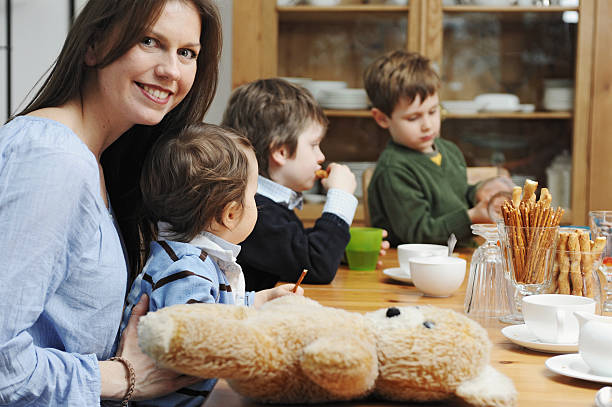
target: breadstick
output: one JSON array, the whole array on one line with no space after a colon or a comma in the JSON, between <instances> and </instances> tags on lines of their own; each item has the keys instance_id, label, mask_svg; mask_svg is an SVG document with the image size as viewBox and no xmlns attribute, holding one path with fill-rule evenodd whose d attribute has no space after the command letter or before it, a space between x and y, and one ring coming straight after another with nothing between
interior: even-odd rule
<instances>
[{"instance_id":1,"label":"breadstick","mask_svg":"<svg viewBox=\"0 0 612 407\"><path fill-rule=\"evenodd\" d=\"M569 276L570 263L569 254L567 250L567 245L569 236L569 232L560 232L559 239L559 249L557 253L559 257L559 265L558 288L559 294L571 294Z\"/></svg>"},{"instance_id":2,"label":"breadstick","mask_svg":"<svg viewBox=\"0 0 612 407\"><path fill-rule=\"evenodd\" d=\"M520 186L516 186L513 188L512 195L512 202L514 207L517 208L518 208L521 201L522 189Z\"/></svg>"},{"instance_id":3,"label":"breadstick","mask_svg":"<svg viewBox=\"0 0 612 407\"><path fill-rule=\"evenodd\" d=\"M542 188L540 194L540 198L539 202L543 202L542 203L545 207L549 207L552 201L552 197L548 189L546 188Z\"/></svg>"},{"instance_id":4,"label":"breadstick","mask_svg":"<svg viewBox=\"0 0 612 407\"><path fill-rule=\"evenodd\" d=\"M568 247L570 258L570 275L571 283L572 287L571 294L581 296L582 294L583 283L582 282L582 275L580 267L581 258L579 240L578 233L570 233L568 240Z\"/></svg>"},{"instance_id":5,"label":"breadstick","mask_svg":"<svg viewBox=\"0 0 612 407\"><path fill-rule=\"evenodd\" d=\"M523 190L524 190L523 194L522 201L523 202L535 201L535 197L534 195L535 191L537 188L538 183L535 181L527 179L524 184Z\"/></svg>"},{"instance_id":6,"label":"breadstick","mask_svg":"<svg viewBox=\"0 0 612 407\"><path fill-rule=\"evenodd\" d=\"M594 282L591 269L593 264L593 257L591 253L591 245L589 235L589 233L585 231L579 231L579 242L581 253L581 260L582 262L581 271L584 283L582 295L587 297L594 298L593 287Z\"/></svg>"}]
</instances>

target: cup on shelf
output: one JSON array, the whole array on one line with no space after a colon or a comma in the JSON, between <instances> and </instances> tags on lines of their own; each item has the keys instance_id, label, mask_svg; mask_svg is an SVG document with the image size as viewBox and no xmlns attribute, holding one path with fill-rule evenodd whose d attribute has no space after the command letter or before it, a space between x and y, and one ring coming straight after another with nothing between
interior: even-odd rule
<instances>
[{"instance_id":1,"label":"cup on shelf","mask_svg":"<svg viewBox=\"0 0 612 407\"><path fill-rule=\"evenodd\" d=\"M354 270L375 270L382 241L382 229L370 227L350 227L350 240L346 248L346 253L349 269Z\"/></svg>"},{"instance_id":2,"label":"cup on shelf","mask_svg":"<svg viewBox=\"0 0 612 407\"><path fill-rule=\"evenodd\" d=\"M526 296L522 300L522 312L525 323L528 329L540 340L547 343L558 343L572 344L578 342L579 332L579 326L578 321L573 313L576 312L583 312L594 313L596 309L596 301L590 298L579 296L560 294L541 294L539 295Z\"/></svg>"}]
</instances>

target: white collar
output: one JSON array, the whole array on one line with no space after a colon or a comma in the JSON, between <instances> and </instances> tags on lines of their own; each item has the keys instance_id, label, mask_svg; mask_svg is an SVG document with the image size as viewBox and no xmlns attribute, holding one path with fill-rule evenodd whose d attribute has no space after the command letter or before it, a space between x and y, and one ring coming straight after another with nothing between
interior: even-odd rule
<instances>
[{"instance_id":1,"label":"white collar","mask_svg":"<svg viewBox=\"0 0 612 407\"><path fill-rule=\"evenodd\" d=\"M266 197L281 205L285 206L292 211L295 208L302 209L303 201L302 193L294 191L282 185L260 175L258 177L258 184L257 193Z\"/></svg>"}]
</instances>

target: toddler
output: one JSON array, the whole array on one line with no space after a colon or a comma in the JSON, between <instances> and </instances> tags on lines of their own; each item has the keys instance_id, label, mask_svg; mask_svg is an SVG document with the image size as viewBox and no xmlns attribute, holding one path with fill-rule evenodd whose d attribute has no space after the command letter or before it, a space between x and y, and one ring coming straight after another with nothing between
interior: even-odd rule
<instances>
[{"instance_id":1,"label":"toddler","mask_svg":"<svg viewBox=\"0 0 612 407\"><path fill-rule=\"evenodd\" d=\"M132 285L128 298L121 329L126 327L133 306L144 293L149 296L149 311L176 304L207 303L241 304L258 306L271 299L290 294L294 284L281 285L275 288L258 292L246 292L243 272L235 260L241 247L237 245L246 238L254 227L257 217L257 210L254 198L257 186L258 166L252 146L247 139L235 131L217 126L199 123L187 126L177 136L160 139L153 147L145 163L141 177L141 187L146 211L143 232L145 236L151 235L149 256L145 266ZM212 378L164 397L144 402L140 405L171 406L201 406L215 383ZM218 331L210 334L223 335L223 326ZM298 288L297 294L302 294L304 289Z\"/></svg>"}]
</instances>

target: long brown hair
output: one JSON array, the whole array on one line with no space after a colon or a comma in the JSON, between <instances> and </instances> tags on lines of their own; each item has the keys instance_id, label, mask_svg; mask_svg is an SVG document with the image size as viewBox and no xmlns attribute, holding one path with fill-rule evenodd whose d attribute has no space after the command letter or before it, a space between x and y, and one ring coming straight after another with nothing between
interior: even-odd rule
<instances>
[{"instance_id":1,"label":"long brown hair","mask_svg":"<svg viewBox=\"0 0 612 407\"><path fill-rule=\"evenodd\" d=\"M212 0L178 0L193 4L201 18L202 29L200 37L201 50L197 59L197 70L192 87L183 100L155 126L135 125L104 151L101 160L104 170L107 189L127 247L133 274L140 266L142 247L141 235L138 224L142 201L138 182L144 158L156 139L166 132L176 131L186 124L201 121L213 100L218 80L218 67L222 43L221 21L218 10ZM33 99L19 115L24 115L42 108L60 106L79 96L84 83L86 70L85 57L88 48L93 45L109 51L94 68L104 68L118 59L142 39L145 33L157 20L169 0L89 0L77 17L67 36L62 49L49 76Z\"/></svg>"}]
</instances>

